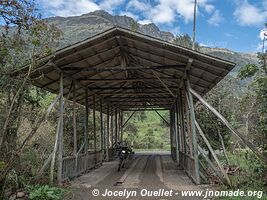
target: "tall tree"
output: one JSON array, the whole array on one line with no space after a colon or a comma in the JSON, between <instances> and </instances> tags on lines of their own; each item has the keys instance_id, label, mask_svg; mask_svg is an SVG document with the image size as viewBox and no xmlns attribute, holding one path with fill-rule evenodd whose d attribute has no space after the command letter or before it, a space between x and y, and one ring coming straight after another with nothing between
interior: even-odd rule
<instances>
[{"instance_id":1,"label":"tall tree","mask_svg":"<svg viewBox=\"0 0 267 200\"><path fill-rule=\"evenodd\" d=\"M31 71L37 66L37 60L39 58L52 53L57 43L57 38L61 35L57 28L44 22L40 17L34 6L33 1L23 0L5 0L0 2L0 19L4 24L4 26L0 27L2 29L0 37L0 72L1 76L0 81L0 95L1 99L0 104L0 128L1 126L0 135L0 195L2 194L3 188L7 174L17 166L20 153L27 143L29 141L18 141L18 129L21 123L22 117L25 112L25 106L28 102L32 105L40 100L39 98L34 98L30 84L29 85ZM11 72L27 63L29 69L25 74L21 74L19 79L15 79L10 76ZM33 123L37 125L39 121L34 118ZM25 138L30 139L30 137Z\"/></svg>"}]
</instances>

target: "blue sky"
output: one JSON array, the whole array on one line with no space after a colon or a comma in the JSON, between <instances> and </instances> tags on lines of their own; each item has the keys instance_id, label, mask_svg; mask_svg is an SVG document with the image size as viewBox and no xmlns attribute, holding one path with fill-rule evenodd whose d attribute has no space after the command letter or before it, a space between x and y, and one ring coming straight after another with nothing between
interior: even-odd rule
<instances>
[{"instance_id":1,"label":"blue sky","mask_svg":"<svg viewBox=\"0 0 267 200\"><path fill-rule=\"evenodd\" d=\"M253 52L260 51L261 40L259 36L260 32L267 21L267 0L198 0L197 25L197 40L200 44L212 47L226 48L240 52ZM35 0L42 13L43 17L58 16L72 16L79 15L101 9L106 11L114 15L126 15L132 17L141 24L154 23L162 30L171 32L175 34L192 34L193 10L194 0L109 0L53 0L49 1L45 0Z\"/></svg>"}]
</instances>

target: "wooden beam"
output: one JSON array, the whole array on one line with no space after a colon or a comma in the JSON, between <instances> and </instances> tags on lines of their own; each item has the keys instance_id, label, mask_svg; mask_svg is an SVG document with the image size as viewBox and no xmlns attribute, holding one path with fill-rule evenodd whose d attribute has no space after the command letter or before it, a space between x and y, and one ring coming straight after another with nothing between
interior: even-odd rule
<instances>
[{"instance_id":1,"label":"wooden beam","mask_svg":"<svg viewBox=\"0 0 267 200\"><path fill-rule=\"evenodd\" d=\"M151 91L160 90L164 90L167 88L163 87L137 87L139 88L133 87L122 87L124 88L116 87L88 87L89 90L100 90L98 91L105 90L124 90L122 91L129 90L153 90ZM177 87L169 87L169 89L177 89Z\"/></svg>"},{"instance_id":2,"label":"wooden beam","mask_svg":"<svg viewBox=\"0 0 267 200\"><path fill-rule=\"evenodd\" d=\"M192 136L193 148L195 163L194 169L195 167L195 174L196 184L200 184L199 166L198 155L198 149L197 144L198 146L197 139L196 129L195 120L195 115L193 99L192 95L190 92L191 85L190 84L190 78L188 72L186 72L186 87L189 100L190 112L190 119L192 131Z\"/></svg>"},{"instance_id":3,"label":"wooden beam","mask_svg":"<svg viewBox=\"0 0 267 200\"><path fill-rule=\"evenodd\" d=\"M174 100L174 98L172 97L152 97L146 96L148 97L109 97L108 99L112 100L129 99L133 100L134 99L138 100L139 99L152 99L152 100L156 98L157 99L162 99L171 100L169 99Z\"/></svg>"},{"instance_id":4,"label":"wooden beam","mask_svg":"<svg viewBox=\"0 0 267 200\"><path fill-rule=\"evenodd\" d=\"M74 82L73 89L73 141L74 145L73 146L73 155L76 155L77 151L77 126L76 111L76 86L74 85L76 85Z\"/></svg>"},{"instance_id":5,"label":"wooden beam","mask_svg":"<svg viewBox=\"0 0 267 200\"><path fill-rule=\"evenodd\" d=\"M128 122L133 116L136 112L137 111L133 111L126 121L123 123L122 128L126 127L124 126L127 125Z\"/></svg>"},{"instance_id":6,"label":"wooden beam","mask_svg":"<svg viewBox=\"0 0 267 200\"><path fill-rule=\"evenodd\" d=\"M197 121L195 121L196 126L201 136L205 143L212 155L218 166L220 170L223 175L224 178L229 186L231 186L231 182L229 178L222 165L221 165L219 160L210 144L208 140L204 134L204 133L199 125Z\"/></svg>"},{"instance_id":7,"label":"wooden beam","mask_svg":"<svg viewBox=\"0 0 267 200\"><path fill-rule=\"evenodd\" d=\"M101 141L101 149L103 155L104 151L103 153L104 150L104 137L103 122L103 100L101 97L100 102L100 127Z\"/></svg>"},{"instance_id":8,"label":"wooden beam","mask_svg":"<svg viewBox=\"0 0 267 200\"><path fill-rule=\"evenodd\" d=\"M110 118L110 105L108 102L107 107L107 116L106 114L107 120L107 137L106 142L107 144L106 149L107 147L106 153L107 151L106 158L108 162L109 160L109 154L110 140L110 120L109 122Z\"/></svg>"},{"instance_id":9,"label":"wooden beam","mask_svg":"<svg viewBox=\"0 0 267 200\"><path fill-rule=\"evenodd\" d=\"M117 93L113 92L115 93L98 93L98 95L103 96L105 98L104 96L109 95L115 96L119 96L123 95L123 96L127 95L132 96L137 96L148 95L146 96L153 95L169 95L169 92L130 92L132 93L128 92L121 92Z\"/></svg>"},{"instance_id":10,"label":"wooden beam","mask_svg":"<svg viewBox=\"0 0 267 200\"><path fill-rule=\"evenodd\" d=\"M111 139L111 147L113 150L114 146L114 119L113 110L112 113L112 114L110 118L111 118L110 121L111 119L110 124ZM110 109L112 110L112 108Z\"/></svg>"},{"instance_id":11,"label":"wooden beam","mask_svg":"<svg viewBox=\"0 0 267 200\"><path fill-rule=\"evenodd\" d=\"M156 46L152 45L150 45L154 47L152 47L152 51L148 52L145 51L140 48L141 49L138 49L134 47L129 46L128 48L130 53L135 56L134 52L140 51L144 53L149 53L149 54L157 56L162 58L163 60L164 58L167 59L172 60L176 62L178 61L176 60L185 60L191 57L185 55L179 54L175 54L175 52L165 49L163 50L167 53L166 54L170 53L171 54L176 58L175 60L168 57L168 58L161 56L163 55L157 54L155 53L155 49L158 49L159 51L159 53L162 49ZM202 65L204 65L214 69L218 69L222 72L224 72L226 73L228 69L213 65L199 60L197 61ZM135 41L134 39L130 38L126 38L126 39L131 41ZM139 41L141 42L145 45L148 45L143 41ZM207 56L202 54L201 56ZM195 54L196 54L196 52L192 52ZM233 64L231 63L229 62L229 64ZM143 54L138 54L141 55ZM151 44L153 44L152 42ZM124 36L123 37L124 39Z\"/></svg>"},{"instance_id":12,"label":"wooden beam","mask_svg":"<svg viewBox=\"0 0 267 200\"><path fill-rule=\"evenodd\" d=\"M205 152L198 144L198 149L200 153L204 158L208 164L215 173L217 176L221 181L223 184L225 181L225 180L222 175L223 174L219 173L218 169L216 167L213 163L208 157L205 153Z\"/></svg>"},{"instance_id":13,"label":"wooden beam","mask_svg":"<svg viewBox=\"0 0 267 200\"><path fill-rule=\"evenodd\" d=\"M151 82L158 80L157 78L122 78L124 79L118 78L102 79L90 78L84 77L86 78L80 78L76 80L81 81L83 81L95 83L100 83L113 82L111 83L116 82L127 82L144 81L153 81ZM161 77L162 81L163 80L169 81L178 80L174 78Z\"/></svg>"},{"instance_id":14,"label":"wooden beam","mask_svg":"<svg viewBox=\"0 0 267 200\"><path fill-rule=\"evenodd\" d=\"M130 112L133 111L152 111L156 110L152 108L147 108L145 109L122 109L122 111L126 111ZM159 111L167 111L170 109L166 109L162 108L160 109L156 109L157 111L161 110Z\"/></svg>"},{"instance_id":15,"label":"wooden beam","mask_svg":"<svg viewBox=\"0 0 267 200\"><path fill-rule=\"evenodd\" d=\"M170 124L160 113L156 110L154 110L159 117L169 126L170 126Z\"/></svg>"},{"instance_id":16,"label":"wooden beam","mask_svg":"<svg viewBox=\"0 0 267 200\"><path fill-rule=\"evenodd\" d=\"M115 112L115 143L117 146L118 138L118 110L116 107Z\"/></svg>"},{"instance_id":17,"label":"wooden beam","mask_svg":"<svg viewBox=\"0 0 267 200\"><path fill-rule=\"evenodd\" d=\"M63 149L64 145L63 142L64 132L63 125L64 107L64 100L63 93L64 89L63 82L63 73L60 73L60 105L59 120L60 124L59 128L58 147L58 165L57 180L59 185L62 185L62 181L63 165Z\"/></svg>"},{"instance_id":18,"label":"wooden beam","mask_svg":"<svg viewBox=\"0 0 267 200\"><path fill-rule=\"evenodd\" d=\"M231 132L236 136L247 146L254 152L257 157L265 163L267 163L267 158L263 155L260 152L255 146L255 145L246 139L245 136L240 133L234 129L234 127L214 108L195 91L191 88L190 91L199 101L213 113L219 118L222 123L226 125Z\"/></svg>"},{"instance_id":19,"label":"wooden beam","mask_svg":"<svg viewBox=\"0 0 267 200\"><path fill-rule=\"evenodd\" d=\"M176 159L178 166L180 162L179 157L179 142L180 144L179 135L180 135L179 126L178 111L177 98L176 101L174 105L174 111L175 117L174 115L175 123L175 133L176 149Z\"/></svg>"},{"instance_id":20,"label":"wooden beam","mask_svg":"<svg viewBox=\"0 0 267 200\"><path fill-rule=\"evenodd\" d=\"M153 71L152 72L154 75L161 83L171 95L175 98L176 98L176 97L166 84L165 85L164 81L162 81L160 77Z\"/></svg>"},{"instance_id":21,"label":"wooden beam","mask_svg":"<svg viewBox=\"0 0 267 200\"><path fill-rule=\"evenodd\" d=\"M95 95L93 95L93 129L94 145L94 151L95 165L97 164L97 154L96 156L97 150L97 142L96 127L96 106Z\"/></svg>"},{"instance_id":22,"label":"wooden beam","mask_svg":"<svg viewBox=\"0 0 267 200\"><path fill-rule=\"evenodd\" d=\"M63 73L63 75L75 83L76 83L81 87L87 90L89 90L89 88L85 86L78 81L67 73L63 71L54 63L53 62L50 62L46 64L52 66L55 68L61 73ZM90 93L95 94L93 95L97 95L96 93L91 90L90 89Z\"/></svg>"},{"instance_id":23,"label":"wooden beam","mask_svg":"<svg viewBox=\"0 0 267 200\"><path fill-rule=\"evenodd\" d=\"M84 130L85 128L84 133L84 150L87 155L88 153L88 136L89 132L88 125L89 112L88 99L88 91L89 90L85 89L85 113Z\"/></svg>"},{"instance_id":24,"label":"wooden beam","mask_svg":"<svg viewBox=\"0 0 267 200\"><path fill-rule=\"evenodd\" d=\"M96 72L113 71L124 71L133 70L131 71L140 70L145 70L162 69L170 69L179 67L183 68L186 66L184 65L160 65L156 66L148 66L150 67L142 66L128 66L127 68L115 67L98 67L100 68L92 67L87 68L85 67L72 67L64 68L64 71L71 71L80 70L81 72L90 71Z\"/></svg>"}]
</instances>

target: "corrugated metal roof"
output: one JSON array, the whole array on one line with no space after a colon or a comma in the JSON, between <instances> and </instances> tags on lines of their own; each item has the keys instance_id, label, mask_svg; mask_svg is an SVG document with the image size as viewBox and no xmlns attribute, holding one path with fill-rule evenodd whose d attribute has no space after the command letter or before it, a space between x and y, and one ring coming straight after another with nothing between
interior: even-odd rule
<instances>
[{"instance_id":1,"label":"corrugated metal roof","mask_svg":"<svg viewBox=\"0 0 267 200\"><path fill-rule=\"evenodd\" d=\"M72 82L76 83L76 90L77 102L81 104L85 104L85 88L89 88L89 102L92 101L92 94L96 94L96 100L103 98L104 102L109 102L113 105L121 109L151 107L171 108L175 98L170 93L176 94L183 81L186 68L190 64L189 70L191 83L192 88L200 94L204 95L229 73L235 65L234 63L208 55L180 46L176 45L145 35L125 29L116 27L83 41L57 51L54 56L47 57L41 60L40 65L31 75L33 85L54 93L58 93L59 89L59 75L61 70L64 74L64 95L67 95L71 89ZM23 73L27 67L15 72L15 74ZM72 99L72 93L68 98Z\"/></svg>"}]
</instances>

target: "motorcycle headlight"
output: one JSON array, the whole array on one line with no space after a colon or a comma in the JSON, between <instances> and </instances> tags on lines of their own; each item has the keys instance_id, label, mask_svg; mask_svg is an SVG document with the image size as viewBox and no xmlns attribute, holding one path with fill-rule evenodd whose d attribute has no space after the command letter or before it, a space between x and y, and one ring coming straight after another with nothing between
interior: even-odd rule
<instances>
[{"instance_id":1,"label":"motorcycle headlight","mask_svg":"<svg viewBox=\"0 0 267 200\"><path fill-rule=\"evenodd\" d=\"M126 151L124 150L122 150L122 153L126 153Z\"/></svg>"}]
</instances>

